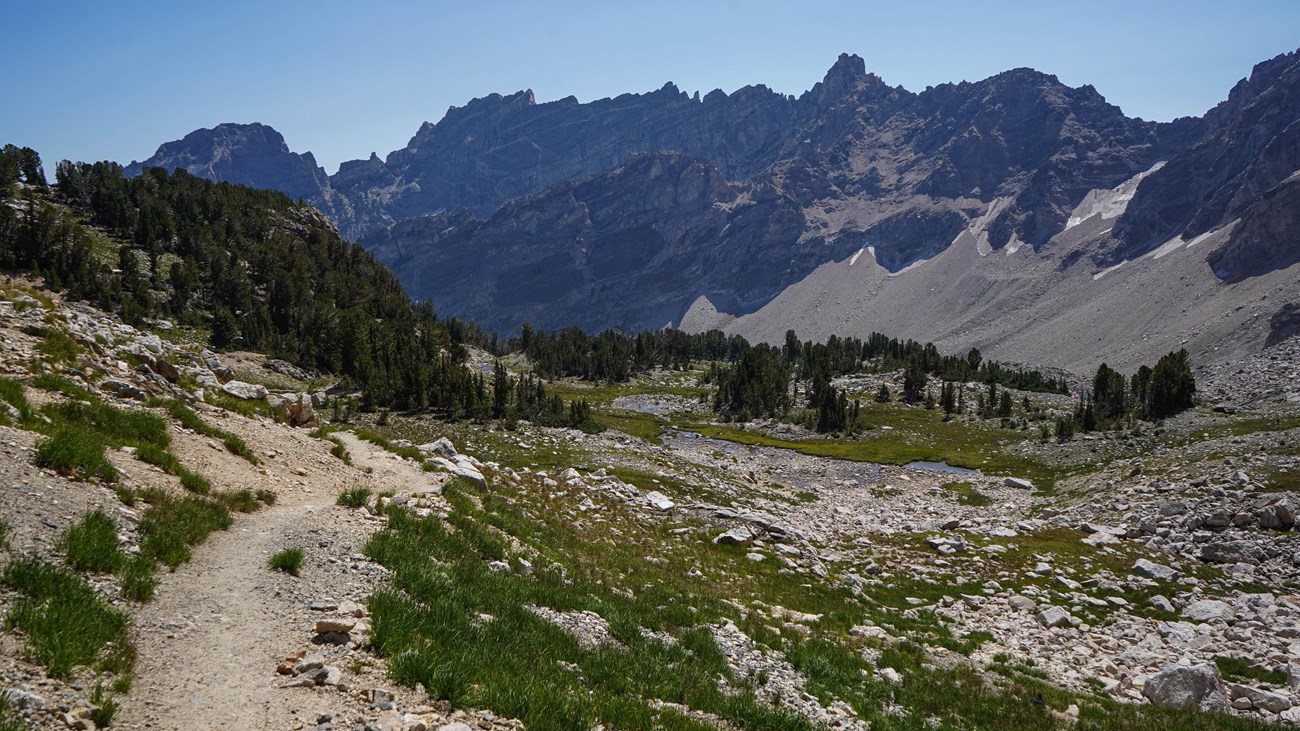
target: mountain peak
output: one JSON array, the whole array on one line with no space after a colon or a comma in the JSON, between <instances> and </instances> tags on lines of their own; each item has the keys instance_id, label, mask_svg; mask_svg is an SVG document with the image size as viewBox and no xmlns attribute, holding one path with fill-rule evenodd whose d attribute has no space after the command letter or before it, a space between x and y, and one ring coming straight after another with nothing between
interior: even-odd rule
<instances>
[{"instance_id":1,"label":"mountain peak","mask_svg":"<svg viewBox=\"0 0 1300 731\"><path fill-rule=\"evenodd\" d=\"M830 84L845 82L851 83L856 80L867 76L864 59L855 54L841 53L836 61L828 71L824 78L823 83Z\"/></svg>"}]
</instances>

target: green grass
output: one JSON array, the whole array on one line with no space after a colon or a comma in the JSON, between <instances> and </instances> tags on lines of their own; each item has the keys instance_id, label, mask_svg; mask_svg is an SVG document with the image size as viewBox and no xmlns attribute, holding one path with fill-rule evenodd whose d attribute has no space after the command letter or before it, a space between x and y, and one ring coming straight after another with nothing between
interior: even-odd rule
<instances>
[{"instance_id":1,"label":"green grass","mask_svg":"<svg viewBox=\"0 0 1300 731\"><path fill-rule=\"evenodd\" d=\"M128 637L129 621L127 614L110 606L96 590L71 571L30 556L8 562L0 576L0 583L22 595L5 618L6 628L20 630L24 637L24 649L28 657L46 667L51 678L67 678L76 667L87 666L98 672L129 674L134 664L134 650Z\"/></svg>"},{"instance_id":2,"label":"green grass","mask_svg":"<svg viewBox=\"0 0 1300 731\"><path fill-rule=\"evenodd\" d=\"M248 513L255 512L261 508L262 503L251 489L241 489L221 492L215 495L216 501L228 510L233 512Z\"/></svg>"},{"instance_id":3,"label":"green grass","mask_svg":"<svg viewBox=\"0 0 1300 731\"><path fill-rule=\"evenodd\" d=\"M460 513L451 532L438 520L419 520L400 510L391 513L389 527L371 540L366 552L396 571L393 589L374 594L369 601L374 623L374 645L390 659L390 673L399 683L424 685L433 697L449 700L456 706L480 706L520 719L532 730L588 728L600 722L623 729L710 728L681 716L665 716L645 704L646 697L682 703L723 716L742 729L811 729L815 726L800 717L762 704L749 695L727 696L720 688L716 677L730 673L710 634L702 628L682 630L679 644L669 646L641 636L642 604L622 597L600 584L581 579L569 581L557 572L540 571L529 577L489 571L484 559L504 555L504 542L476 519ZM530 602L561 609L598 607L624 646L582 649L574 638L523 608ZM537 668L556 668L560 661L578 666L578 674L559 670L538 674ZM445 572L435 569L430 558L449 564ZM480 612L494 616L491 622L475 622ZM502 523L524 528L504 515L497 514Z\"/></svg>"},{"instance_id":4,"label":"green grass","mask_svg":"<svg viewBox=\"0 0 1300 731\"><path fill-rule=\"evenodd\" d=\"M1251 665L1242 659L1233 657L1217 656L1214 661L1226 679L1240 681L1248 681L1252 680L1275 685L1284 685L1287 681L1287 673L1283 671L1268 670Z\"/></svg>"},{"instance_id":5,"label":"green grass","mask_svg":"<svg viewBox=\"0 0 1300 731\"><path fill-rule=\"evenodd\" d=\"M276 553L270 558L268 564L271 569L282 571L296 577L299 576L300 571L304 558L304 553L302 549L296 547L283 550Z\"/></svg>"},{"instance_id":6,"label":"green grass","mask_svg":"<svg viewBox=\"0 0 1300 731\"><path fill-rule=\"evenodd\" d=\"M66 563L75 570L114 573L124 564L125 556L119 547L117 524L99 509L84 515L80 521L63 532L56 543L56 548L64 553Z\"/></svg>"},{"instance_id":7,"label":"green grass","mask_svg":"<svg viewBox=\"0 0 1300 731\"><path fill-rule=\"evenodd\" d=\"M940 485L941 489L955 497L959 504L976 507L988 506L992 503L991 499L977 490L972 483L958 481L945 483Z\"/></svg>"},{"instance_id":8,"label":"green grass","mask_svg":"<svg viewBox=\"0 0 1300 731\"><path fill-rule=\"evenodd\" d=\"M56 423L84 426L97 432L107 444L114 446L138 446L149 445L164 449L171 443L165 420L156 415L142 410L126 410L118 408L96 399L85 402L67 402L47 405L40 410Z\"/></svg>"},{"instance_id":9,"label":"green grass","mask_svg":"<svg viewBox=\"0 0 1300 731\"><path fill-rule=\"evenodd\" d=\"M254 494L256 500L269 507L274 505L277 500L277 494L271 490L265 489L258 489Z\"/></svg>"},{"instance_id":10,"label":"green grass","mask_svg":"<svg viewBox=\"0 0 1300 731\"><path fill-rule=\"evenodd\" d=\"M141 602L146 602L152 598L158 585L155 576L155 566L153 558L147 555L137 554L124 561L121 566L118 574L121 591L126 598Z\"/></svg>"},{"instance_id":11,"label":"green grass","mask_svg":"<svg viewBox=\"0 0 1300 731\"><path fill-rule=\"evenodd\" d=\"M361 486L351 488L347 489L340 493L336 501L338 505L351 508L358 508L366 505L372 493L371 489Z\"/></svg>"},{"instance_id":12,"label":"green grass","mask_svg":"<svg viewBox=\"0 0 1300 731\"><path fill-rule=\"evenodd\" d=\"M897 405L881 405L864 412L863 418L874 425L891 425L891 430L874 429L853 439L826 439L790 440L719 424L685 423L678 426L706 437L753 446L765 446L789 449L813 456L896 465L902 465L915 461L943 461L954 466L980 470L985 473L1029 477L1041 491L1051 491L1057 480L1066 475L1065 470L1007 451L1001 442L1019 443L1025 437L1018 432L956 421L945 422L934 412Z\"/></svg>"},{"instance_id":13,"label":"green grass","mask_svg":"<svg viewBox=\"0 0 1300 731\"><path fill-rule=\"evenodd\" d=\"M105 456L106 443L97 431L82 425L68 424L57 426L52 433L38 443L34 460L36 466L50 468L61 474L84 480L98 478L106 482L116 482L120 474Z\"/></svg>"},{"instance_id":14,"label":"green grass","mask_svg":"<svg viewBox=\"0 0 1300 731\"><path fill-rule=\"evenodd\" d=\"M73 363L84 352L83 348L78 344L64 331L60 329L47 327L41 340L36 344L35 349L43 354L51 361L62 363Z\"/></svg>"},{"instance_id":15,"label":"green grass","mask_svg":"<svg viewBox=\"0 0 1300 731\"><path fill-rule=\"evenodd\" d=\"M150 401L151 405L162 406L183 427L202 435L221 440L228 451L243 458L255 466L260 463L258 458L242 439L237 435L213 426L204 421L201 417L181 401L173 399L164 401Z\"/></svg>"},{"instance_id":16,"label":"green grass","mask_svg":"<svg viewBox=\"0 0 1300 731\"><path fill-rule=\"evenodd\" d=\"M180 498L173 498L163 493L151 494L152 502L141 518L139 529L141 536L141 550L144 555L173 569L191 558L192 554L191 547L203 542L212 531L228 529L232 522L229 509L213 499L195 495L186 495Z\"/></svg>"},{"instance_id":17,"label":"green grass","mask_svg":"<svg viewBox=\"0 0 1300 731\"><path fill-rule=\"evenodd\" d=\"M202 475L182 468L180 475L180 482L183 488L196 494L205 495L211 492L212 486L209 480Z\"/></svg>"},{"instance_id":18,"label":"green grass","mask_svg":"<svg viewBox=\"0 0 1300 731\"><path fill-rule=\"evenodd\" d=\"M12 406L19 412L19 418L24 421L31 419L34 412L27 399L24 385L20 382L9 378L0 378L0 399Z\"/></svg>"},{"instance_id":19,"label":"green grass","mask_svg":"<svg viewBox=\"0 0 1300 731\"><path fill-rule=\"evenodd\" d=\"M0 689L0 731L30 731L30 727L23 718L20 713L11 707L11 700L8 690Z\"/></svg>"},{"instance_id":20,"label":"green grass","mask_svg":"<svg viewBox=\"0 0 1300 731\"><path fill-rule=\"evenodd\" d=\"M408 447L399 447L379 433L359 428L353 431L357 437L373 444L401 457L418 461L424 460L427 456L414 446Z\"/></svg>"},{"instance_id":21,"label":"green grass","mask_svg":"<svg viewBox=\"0 0 1300 731\"><path fill-rule=\"evenodd\" d=\"M592 416L599 424L645 440L657 444L663 430L662 421L654 415L631 411L618 410L607 412L597 412Z\"/></svg>"},{"instance_id":22,"label":"green grass","mask_svg":"<svg viewBox=\"0 0 1300 731\"><path fill-rule=\"evenodd\" d=\"M50 373L43 373L36 376L32 381L32 386L45 390L61 394L72 400L85 401L97 400L97 396L66 377Z\"/></svg>"}]
</instances>

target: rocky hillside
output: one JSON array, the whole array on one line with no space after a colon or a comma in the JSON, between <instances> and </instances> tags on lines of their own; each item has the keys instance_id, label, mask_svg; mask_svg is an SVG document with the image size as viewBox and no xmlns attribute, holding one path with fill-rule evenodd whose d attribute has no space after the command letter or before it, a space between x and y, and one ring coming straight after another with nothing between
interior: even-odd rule
<instances>
[{"instance_id":1,"label":"rocky hillside","mask_svg":"<svg viewBox=\"0 0 1300 731\"><path fill-rule=\"evenodd\" d=\"M721 421L702 404L704 370L652 372L618 388L569 381L559 386L589 399L610 430L594 434L528 423L448 422L426 413L364 414L350 391L254 353L207 353L186 329L138 327L47 290L36 279L0 279L0 475L11 488L0 492L0 605L7 631L0 644L0 723L11 729L279 729L437 731L594 728L771 729L958 727L1165 729L1261 729L1300 722L1300 545L1296 537L1299 344L1289 340L1270 353L1198 373L1205 404L1167 421L1049 441L1009 423L865 398L873 430L830 442L789 423ZM900 389L901 371L835 380L855 396ZM1015 392L1025 416L1073 409L1069 395ZM935 461L962 450L975 471ZM985 384L961 383L971 403Z\"/></svg>"},{"instance_id":2,"label":"rocky hillside","mask_svg":"<svg viewBox=\"0 0 1300 731\"><path fill-rule=\"evenodd\" d=\"M869 248L875 265L899 277L968 241L984 256L997 251L1027 266L1064 272L1077 283L1115 265L1234 226L1229 237L1197 252L1218 280L1235 284L1294 264L1294 133L1300 117L1293 94L1300 55L1288 54L1261 64L1204 118L1155 123L1127 117L1091 87L1068 88L1055 77L1028 68L912 93L866 72L861 58L844 54L813 88L794 99L757 87L692 97L670 85L656 92L581 103L571 98L537 105L530 92L478 99L421 128L405 149L347 164L308 195L396 271L413 297L430 299L439 313L468 316L510 333L526 320L546 329L567 326L649 328L682 323L698 297L726 315L750 315L831 262L842 262ZM900 327L954 346L998 347L970 320L937 324L896 298L865 303L867 307L899 311ZM213 130L187 137L211 152L186 152L191 145L167 144L144 165L180 166L218 179L234 172L206 162L230 154L229 133ZM787 298L783 313L765 315L793 327L855 319L856 310L792 310ZM1013 290L1016 307L1060 313L1084 305L1057 299L1041 288ZM956 312L983 308L983 290L931 278L910 288L954 289ZM302 160L280 148L265 156L281 173L261 172L263 185L285 185ZM1227 289L1220 293L1231 308L1244 301ZM1103 345L1114 345L1128 334L1116 332Z\"/></svg>"}]
</instances>

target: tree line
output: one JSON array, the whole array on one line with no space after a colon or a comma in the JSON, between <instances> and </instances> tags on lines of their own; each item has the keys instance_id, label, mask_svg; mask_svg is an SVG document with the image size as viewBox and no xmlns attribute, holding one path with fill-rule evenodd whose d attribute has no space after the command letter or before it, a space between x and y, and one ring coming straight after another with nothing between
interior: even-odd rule
<instances>
[{"instance_id":1,"label":"tree line","mask_svg":"<svg viewBox=\"0 0 1300 731\"><path fill-rule=\"evenodd\" d=\"M451 418L489 418L495 412L489 381L464 365L466 344L487 342L481 330L471 323L439 319L428 302L413 304L394 275L362 248L345 241L319 212L280 193L203 180L180 170L146 169L139 177L127 178L117 163L58 163L53 187L45 181L39 154L9 145L0 154L0 234L0 268L32 272L73 298L88 300L133 324L162 318L207 331L213 348L263 351L312 370L336 374L362 392L365 405L431 410ZM567 424L570 409L539 393L540 382L511 385L529 396L511 399L518 413Z\"/></svg>"}]
</instances>

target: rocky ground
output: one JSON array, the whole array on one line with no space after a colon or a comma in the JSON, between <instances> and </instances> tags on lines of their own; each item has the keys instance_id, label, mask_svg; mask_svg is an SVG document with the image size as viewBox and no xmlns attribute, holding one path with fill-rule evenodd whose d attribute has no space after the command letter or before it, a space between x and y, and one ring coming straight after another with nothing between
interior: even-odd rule
<instances>
[{"instance_id":1,"label":"rocky ground","mask_svg":"<svg viewBox=\"0 0 1300 731\"><path fill-rule=\"evenodd\" d=\"M664 543L647 543L645 561L720 592L735 584L744 566L815 586L841 587L868 614L844 636L870 665L872 682L895 687L910 681L879 657L901 643L924 643L929 664L1045 679L1081 699L1059 712L1067 725L1093 697L1134 704L1189 705L1273 723L1300 722L1300 542L1294 530L1300 497L1290 492L1300 438L1296 388L1300 346L1291 340L1250 359L1198 373L1207 404L1154 430L1081 436L1063 446L1029 437L1007 449L1072 465L1052 490L1000 474L833 459L776 447L748 446L670 427L674 414L702 418L695 398L657 391L619 396L609 407L652 416L665 428L659 439L518 425L513 431L395 416L387 426L366 421L405 448L422 443L420 460L404 458L344 429L331 432L339 447L308 429L332 418L328 382L253 354L220 356L125 325L100 312L24 293L21 282L8 282L0 306L0 373L23 380L50 368L90 386L119 407L144 408L148 396L182 397L211 425L240 435L259 459L256 466L209 438L171 423L172 449L181 461L222 488L272 491L275 504L236 518L231 529L214 533L175 571L163 573L153 600L128 602L112 576L88 577L106 598L130 611L138 664L113 726L130 729L503 729L521 726L488 710L457 708L389 679L387 661L371 648L367 599L391 575L362 551L390 504L444 519L455 510L441 490L455 476L537 511L584 540L620 541L644 530ZM31 464L38 434L0 426L0 513L8 525L6 554L60 559L56 536L88 511L101 508L117 522L126 550L134 550L142 507L124 504L120 488L179 490L176 478L121 451L109 455L123 475L120 486L74 481ZM763 677L761 699L818 723L843 729L869 726L847 701L827 694L756 625L782 638L821 637L829 620L788 600L736 592L733 616L706 625L735 679ZM20 632L0 636L0 677L17 712L38 728L89 728L93 675L84 670L57 681L27 659ZM593 648L620 642L601 613L530 605L527 609ZM50 326L65 330L84 350L76 363L53 363L38 347ZM306 556L298 577L267 568L271 554L297 546ZM511 561L491 568L508 572L546 552L510 537ZM362 508L337 506L339 492L360 486L373 494ZM709 563L703 547L727 546L734 563ZM1219 670L1225 659L1253 669L1249 674ZM682 714L708 724L717 718L682 706ZM676 643L674 635L641 628L660 643ZM33 403L53 396L29 386ZM4 590L0 613L16 599Z\"/></svg>"}]
</instances>

